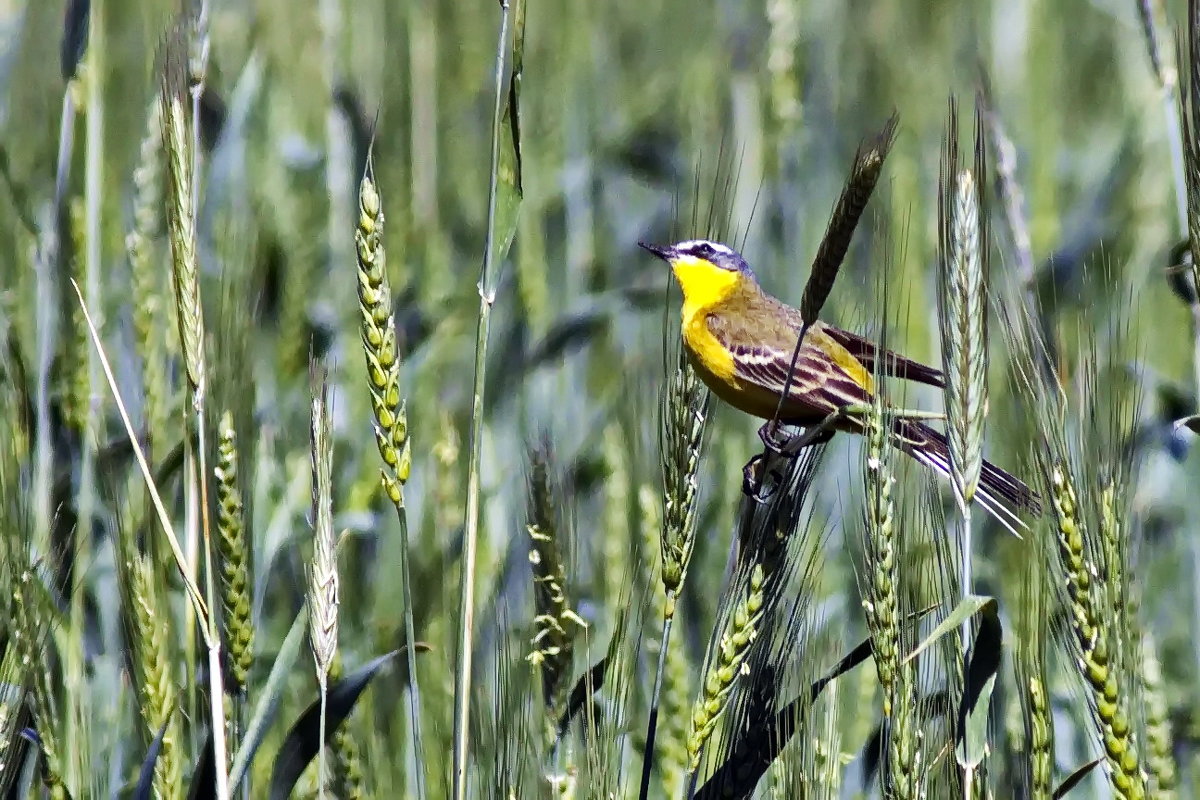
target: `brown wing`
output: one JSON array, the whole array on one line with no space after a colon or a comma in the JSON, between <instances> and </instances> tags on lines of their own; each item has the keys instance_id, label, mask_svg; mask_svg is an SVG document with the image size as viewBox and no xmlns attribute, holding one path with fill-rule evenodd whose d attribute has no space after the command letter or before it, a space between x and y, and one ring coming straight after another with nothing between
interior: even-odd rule
<instances>
[{"instance_id":1,"label":"brown wing","mask_svg":"<svg viewBox=\"0 0 1200 800\"><path fill-rule=\"evenodd\" d=\"M764 297L772 307L763 311L771 312L708 317L708 328L734 356L735 375L740 380L770 395L779 396L788 387L783 413L784 418L810 418L825 415L846 405L870 402L870 391L831 357L827 350L841 346L823 335L823 325L813 327L806 336L788 380L794 349L800 330L799 315L795 310Z\"/></svg>"},{"instance_id":2,"label":"brown wing","mask_svg":"<svg viewBox=\"0 0 1200 800\"><path fill-rule=\"evenodd\" d=\"M735 369L738 378L774 395L779 395L788 386L788 401L784 406L783 417L803 411L793 407L800 406L826 414L845 406L868 403L871 399L870 393L837 365L824 353L806 341L796 358L794 369L791 370L793 351L754 346L729 346L735 358ZM789 369L792 377L788 380Z\"/></svg>"},{"instance_id":3,"label":"brown wing","mask_svg":"<svg viewBox=\"0 0 1200 800\"><path fill-rule=\"evenodd\" d=\"M876 363L879 356L879 348L875 343L861 336L829 325L824 325L824 331L843 346L871 372L877 369L884 375L918 382L942 388L944 384L944 377L941 371L918 362L906 358L890 350L884 350L884 363L877 368Z\"/></svg>"}]
</instances>

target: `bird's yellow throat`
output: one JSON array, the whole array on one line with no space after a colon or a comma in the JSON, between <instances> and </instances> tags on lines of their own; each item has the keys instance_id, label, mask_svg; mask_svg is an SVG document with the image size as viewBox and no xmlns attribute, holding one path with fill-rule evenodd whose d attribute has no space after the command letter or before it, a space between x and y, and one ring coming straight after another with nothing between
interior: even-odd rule
<instances>
[{"instance_id":1,"label":"bird's yellow throat","mask_svg":"<svg viewBox=\"0 0 1200 800\"><path fill-rule=\"evenodd\" d=\"M674 274L681 288L683 296L683 315L685 322L698 312L704 312L721 303L733 293L746 278L738 272L721 268L706 260L690 256L681 256L672 260L671 265Z\"/></svg>"}]
</instances>

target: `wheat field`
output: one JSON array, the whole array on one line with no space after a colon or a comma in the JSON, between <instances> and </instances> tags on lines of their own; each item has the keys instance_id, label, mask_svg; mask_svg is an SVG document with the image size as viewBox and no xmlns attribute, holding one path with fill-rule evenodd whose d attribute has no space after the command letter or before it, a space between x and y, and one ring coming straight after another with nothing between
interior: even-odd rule
<instances>
[{"instance_id":1,"label":"wheat field","mask_svg":"<svg viewBox=\"0 0 1200 800\"><path fill-rule=\"evenodd\" d=\"M1200 382L1200 0L608 0L256 0L0 0L0 791L12 798L991 798L1189 798L1200 794ZM879 401L853 411L862 435L785 431L809 446L781 456L763 448L755 421L712 395L680 348L680 293L667 268L637 246L701 237L736 246L774 296L943 371L944 388L899 381L873 362ZM899 415L936 414L947 438L946 480L900 452L886 433ZM1040 497L1041 513L991 513L983 459L1020 476ZM743 466L758 455L756 494L747 496Z\"/></svg>"}]
</instances>

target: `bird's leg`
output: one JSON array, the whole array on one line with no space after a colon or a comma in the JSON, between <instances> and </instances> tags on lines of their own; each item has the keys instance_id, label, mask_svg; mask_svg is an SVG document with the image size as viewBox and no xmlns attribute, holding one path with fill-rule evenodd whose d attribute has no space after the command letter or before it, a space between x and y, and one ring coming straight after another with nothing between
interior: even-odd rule
<instances>
[{"instance_id":1,"label":"bird's leg","mask_svg":"<svg viewBox=\"0 0 1200 800\"><path fill-rule=\"evenodd\" d=\"M758 435L766 450L776 454L782 454L789 444L793 437L781 429L781 423L773 418L758 428Z\"/></svg>"},{"instance_id":2,"label":"bird's leg","mask_svg":"<svg viewBox=\"0 0 1200 800\"><path fill-rule=\"evenodd\" d=\"M743 494L762 504L769 499L774 490L764 492L767 474L779 475L778 471L769 471L766 466L768 456L791 458L796 456L805 448L824 444L830 441L836 432L833 426L841 419L864 417L874 409L866 404L855 404L841 407L827 415L821 422L804 430L801 435L792 435L781 430L781 423L775 419L770 420L758 428L758 435L764 446L764 452L751 458L743 468ZM945 421L945 413L917 410L887 409L888 416L894 419Z\"/></svg>"},{"instance_id":3,"label":"bird's leg","mask_svg":"<svg viewBox=\"0 0 1200 800\"><path fill-rule=\"evenodd\" d=\"M841 417L841 411L834 411L817 425L807 429L799 436L787 434L780 430L780 423L773 419L759 427L758 434L764 446L764 452L750 459L743 468L743 493L761 504L768 499L774 491L764 492L767 474L783 479L778 470L767 470L768 458L794 459L804 448L823 444L829 441L835 433L831 426Z\"/></svg>"},{"instance_id":4,"label":"bird's leg","mask_svg":"<svg viewBox=\"0 0 1200 800\"><path fill-rule=\"evenodd\" d=\"M821 422L805 429L803 433L797 436L789 436L778 448L772 449L775 454L793 457L805 448L824 444L831 440L835 432L834 425L845 415L840 408L826 416ZM767 443L765 438L763 443Z\"/></svg>"}]
</instances>

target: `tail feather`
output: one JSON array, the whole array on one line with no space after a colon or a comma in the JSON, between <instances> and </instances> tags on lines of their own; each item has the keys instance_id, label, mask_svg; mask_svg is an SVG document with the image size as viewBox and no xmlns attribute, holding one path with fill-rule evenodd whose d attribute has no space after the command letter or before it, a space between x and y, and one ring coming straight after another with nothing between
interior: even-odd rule
<instances>
[{"instance_id":1,"label":"tail feather","mask_svg":"<svg viewBox=\"0 0 1200 800\"><path fill-rule=\"evenodd\" d=\"M1014 509L1025 511L1034 516L1041 515L1041 500L1035 491L1015 476L985 460L982 466L976 497L982 506L1000 522L1015 532L1014 523L1021 528L1028 527L1014 515ZM951 473L948 441L943 434L924 424L910 420L898 419L892 424L895 443L908 454L940 474L949 477Z\"/></svg>"}]
</instances>

